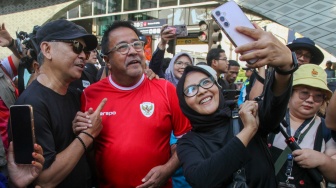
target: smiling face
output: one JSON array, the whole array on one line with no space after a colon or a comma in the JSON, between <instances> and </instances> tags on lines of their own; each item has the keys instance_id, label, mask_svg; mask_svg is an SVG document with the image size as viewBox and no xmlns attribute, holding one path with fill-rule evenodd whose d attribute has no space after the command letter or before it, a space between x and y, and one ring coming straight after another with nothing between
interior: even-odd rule
<instances>
[{"instance_id":1,"label":"smiling face","mask_svg":"<svg viewBox=\"0 0 336 188\"><path fill-rule=\"evenodd\" d=\"M188 106L197 112L201 114L208 115L213 113L218 109L219 103L219 90L215 83L213 86L207 89L201 88L203 87L198 86L198 92L195 96L191 97L184 96L186 102ZM196 85L200 84L201 81L209 77L205 74L200 72L191 72L187 74L184 85L184 91L188 86L192 85Z\"/></svg>"},{"instance_id":2,"label":"smiling face","mask_svg":"<svg viewBox=\"0 0 336 188\"><path fill-rule=\"evenodd\" d=\"M178 79L180 79L183 73L186 66L192 65L192 63L189 57L184 55L183 55L176 59L176 61L174 63L174 76Z\"/></svg>"},{"instance_id":3,"label":"smiling face","mask_svg":"<svg viewBox=\"0 0 336 188\"><path fill-rule=\"evenodd\" d=\"M83 51L81 51L79 55L73 51L73 44L69 42L43 42L42 46L44 47L47 45L51 46L50 47L50 56L48 56L52 61L52 63L48 64L47 65L52 72L59 78L68 82L78 79L81 77L83 69L85 65L85 61L86 57ZM80 38L81 39L74 39L83 45L84 46L86 45L85 44L84 40ZM45 66L46 63L43 63L42 66ZM46 48L42 48L43 50Z\"/></svg>"},{"instance_id":4,"label":"smiling face","mask_svg":"<svg viewBox=\"0 0 336 188\"><path fill-rule=\"evenodd\" d=\"M133 85L138 82L143 74L143 69L145 61L145 56L143 50L136 51L132 45L129 45L129 49L128 53L124 54L117 51L111 51L107 56L105 60L110 64L111 70L112 79L119 84L123 86L129 86ZM123 43L127 43L129 44L139 40L138 36L132 29L125 27L120 27L113 30L109 33L109 39L108 46L109 50L113 49L114 47Z\"/></svg>"}]
</instances>

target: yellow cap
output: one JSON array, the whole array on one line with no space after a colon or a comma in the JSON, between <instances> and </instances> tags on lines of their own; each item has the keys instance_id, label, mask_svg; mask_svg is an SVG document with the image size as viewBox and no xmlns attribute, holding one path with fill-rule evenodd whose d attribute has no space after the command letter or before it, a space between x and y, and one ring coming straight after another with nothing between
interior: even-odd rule
<instances>
[{"instance_id":1,"label":"yellow cap","mask_svg":"<svg viewBox=\"0 0 336 188\"><path fill-rule=\"evenodd\" d=\"M294 73L293 78L293 86L299 85L303 85L321 89L324 90L327 97L327 99L331 99L332 93L327 86L327 75L325 71L320 67L318 65L312 64L304 64L299 67Z\"/></svg>"}]
</instances>

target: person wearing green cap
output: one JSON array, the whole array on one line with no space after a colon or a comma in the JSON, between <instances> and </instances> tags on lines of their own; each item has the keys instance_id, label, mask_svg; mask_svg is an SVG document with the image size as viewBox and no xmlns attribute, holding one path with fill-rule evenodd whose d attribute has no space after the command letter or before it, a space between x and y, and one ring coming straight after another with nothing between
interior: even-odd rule
<instances>
[{"instance_id":1,"label":"person wearing green cap","mask_svg":"<svg viewBox=\"0 0 336 188\"><path fill-rule=\"evenodd\" d=\"M305 64L300 66L298 70L294 73L292 94L288 105L288 109L284 118L288 125L288 127L281 125L288 135L293 136L302 149L293 151L287 148L284 136L280 132L274 135L269 134L269 144L273 158L275 162L276 172L277 178L279 182L288 182L298 187L319 187L319 184L314 181L308 174L307 168L317 168L321 173L324 178L328 181L335 181L336 166L336 160L331 158L336 155L336 142L330 137L331 131L326 128L324 119L318 116L318 111L325 111L325 105L331 97L332 93L327 86L327 76L324 70L316 64ZM293 158L295 162L293 164Z\"/></svg>"}]
</instances>

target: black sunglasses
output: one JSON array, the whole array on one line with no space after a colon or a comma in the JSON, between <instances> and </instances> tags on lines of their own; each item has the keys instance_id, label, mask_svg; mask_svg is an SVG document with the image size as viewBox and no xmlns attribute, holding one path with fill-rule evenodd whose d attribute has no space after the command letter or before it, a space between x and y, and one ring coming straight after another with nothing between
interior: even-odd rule
<instances>
[{"instance_id":1,"label":"black sunglasses","mask_svg":"<svg viewBox=\"0 0 336 188\"><path fill-rule=\"evenodd\" d=\"M90 54L91 52L86 49L79 41L75 40L52 40L48 42L61 42L68 43L72 44L73 50L74 53L79 54L83 51L86 57L86 60L88 60L90 56Z\"/></svg>"}]
</instances>

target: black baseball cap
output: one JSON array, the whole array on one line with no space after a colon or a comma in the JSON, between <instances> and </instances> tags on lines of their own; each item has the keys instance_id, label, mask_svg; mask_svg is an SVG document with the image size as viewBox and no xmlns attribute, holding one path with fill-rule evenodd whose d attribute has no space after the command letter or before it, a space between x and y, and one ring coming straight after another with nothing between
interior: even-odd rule
<instances>
[{"instance_id":1,"label":"black baseball cap","mask_svg":"<svg viewBox=\"0 0 336 188\"><path fill-rule=\"evenodd\" d=\"M84 28L72 22L62 19L64 20L57 20L49 22L42 26L37 32L36 37L39 46L43 41L60 40L71 40L79 38L83 38L84 41L86 45L86 49L89 51L93 50L97 47L98 43L96 36L93 35L88 33Z\"/></svg>"},{"instance_id":2,"label":"black baseball cap","mask_svg":"<svg viewBox=\"0 0 336 188\"><path fill-rule=\"evenodd\" d=\"M324 55L320 49L316 47L315 43L310 38L306 37L301 37L303 38L298 38L294 40L291 43L287 44L287 47L292 51L296 50L297 49L302 49L300 48L306 49L310 51L312 56L311 63L313 64L320 65L322 62L324 58Z\"/></svg>"}]
</instances>

